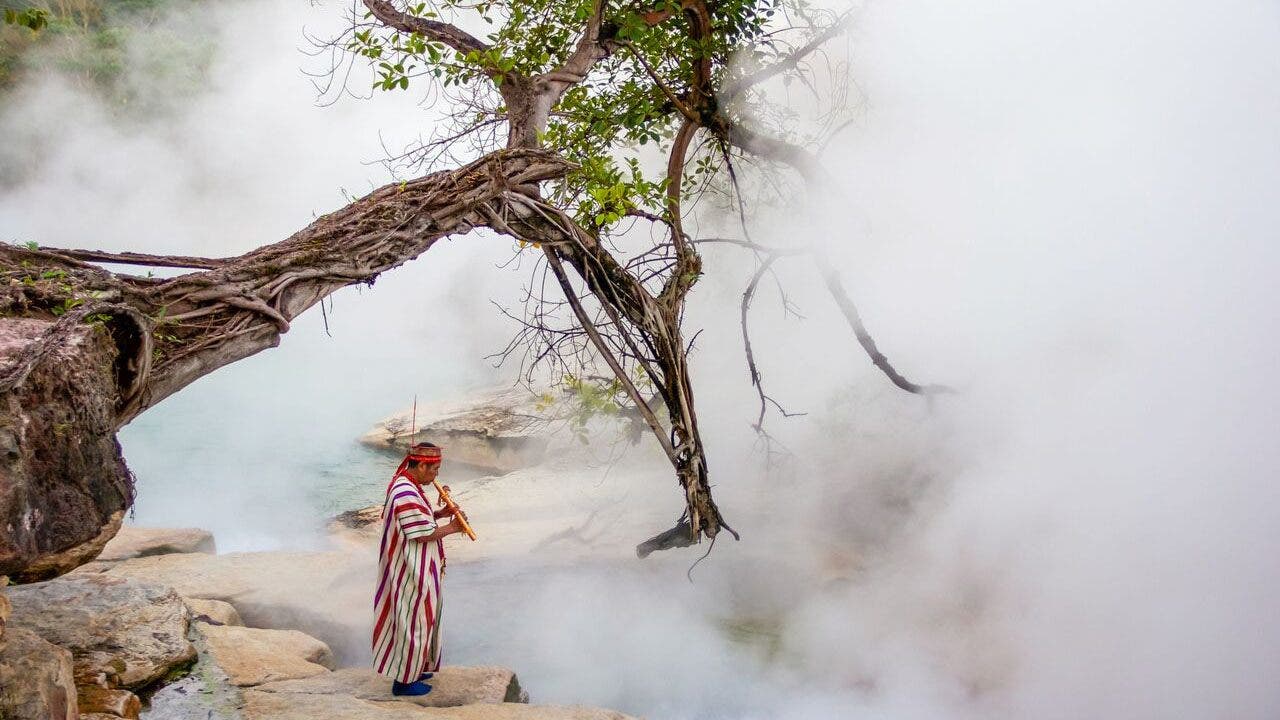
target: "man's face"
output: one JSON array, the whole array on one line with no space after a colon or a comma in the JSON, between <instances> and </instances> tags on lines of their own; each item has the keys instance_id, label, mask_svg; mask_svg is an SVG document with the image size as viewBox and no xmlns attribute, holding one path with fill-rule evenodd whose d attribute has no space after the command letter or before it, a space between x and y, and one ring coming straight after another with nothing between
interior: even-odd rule
<instances>
[{"instance_id":1,"label":"man's face","mask_svg":"<svg viewBox=\"0 0 1280 720\"><path fill-rule=\"evenodd\" d=\"M421 468L422 484L429 484L437 478L439 470L439 464L424 464Z\"/></svg>"}]
</instances>

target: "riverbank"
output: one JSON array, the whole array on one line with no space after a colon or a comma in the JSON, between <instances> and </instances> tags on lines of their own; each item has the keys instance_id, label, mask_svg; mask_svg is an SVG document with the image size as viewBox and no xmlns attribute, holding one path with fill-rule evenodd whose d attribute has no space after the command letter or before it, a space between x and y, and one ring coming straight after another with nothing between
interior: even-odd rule
<instances>
[{"instance_id":1,"label":"riverbank","mask_svg":"<svg viewBox=\"0 0 1280 720\"><path fill-rule=\"evenodd\" d=\"M433 681L436 690L424 698L405 700L389 695L390 682L368 669L367 652L354 638L367 633L368 582L356 581L367 573L371 550L352 538L344 538L339 549L325 552L269 552L216 555L208 533L192 529L165 530L125 527L95 562L54 580L7 589L13 608L6 624L7 647L0 654L0 687L5 689L6 720L57 718L176 720L264 720L344 718L473 718L559 720L626 720L621 712L586 707L529 705L529 695L513 670L496 666L445 666Z\"/></svg>"}]
</instances>

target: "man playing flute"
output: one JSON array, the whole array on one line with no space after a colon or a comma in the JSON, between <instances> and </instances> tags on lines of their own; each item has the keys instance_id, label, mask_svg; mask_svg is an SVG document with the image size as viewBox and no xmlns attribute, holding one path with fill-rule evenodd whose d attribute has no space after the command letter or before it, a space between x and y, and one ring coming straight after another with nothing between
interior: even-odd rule
<instances>
[{"instance_id":1,"label":"man playing flute","mask_svg":"<svg viewBox=\"0 0 1280 720\"><path fill-rule=\"evenodd\" d=\"M424 486L430 486L437 476L442 458L441 449L430 443L417 443L410 448L388 487L382 515L384 524L379 553L379 578L374 600L375 620L372 642L374 666L377 672L393 679L392 693L398 696L422 696L432 691L426 682L440 666L441 579L445 560L442 538L464 531L463 520L447 508L434 510L424 494Z\"/></svg>"}]
</instances>

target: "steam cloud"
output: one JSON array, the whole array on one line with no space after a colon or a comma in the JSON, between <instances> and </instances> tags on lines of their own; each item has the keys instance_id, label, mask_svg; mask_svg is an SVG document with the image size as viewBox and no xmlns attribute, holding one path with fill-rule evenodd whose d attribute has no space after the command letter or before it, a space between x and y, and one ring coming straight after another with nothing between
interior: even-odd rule
<instances>
[{"instance_id":1,"label":"steam cloud","mask_svg":"<svg viewBox=\"0 0 1280 720\"><path fill-rule=\"evenodd\" d=\"M854 70L868 107L825 155L846 199L756 221L755 239L771 243L800 235L825 242L881 346L907 375L957 386L962 393L930 403L896 392L871 368L803 258L779 268L804 321L787 318L763 289L751 322L770 392L807 418L771 420L773 433L799 458L787 476L769 475L748 424L754 410L735 315L745 267L731 248L713 249L689 319L706 330L692 361L720 504L744 541L723 541L686 583L690 555L667 555L642 563L609 555L568 567L548 556L451 569L451 661L511 663L541 701L596 703L655 718L1062 718L1275 717L1280 708L1280 628L1270 615L1280 583L1277 425L1277 295L1280 141L1280 12L1272 2L933 5L910 1L864 7L853 32ZM284 237L303 223L387 177L359 162L380 156L376 132L407 141L431 118L404 95L318 108L299 70L299 27L323 24L336 10L238 2L212 16L219 47L207 92L149 125L121 127L72 88L43 85L0 113L0 128L38 138L47 152L30 176L0 194L0 236L52 244L227 254ZM314 544L321 511L279 513L345 456L345 442L414 390L442 395L493 377L480 360L509 330L484 303L518 282L486 266L506 256L505 241L473 237L444 244L362 293L340 293L327 338L318 313L302 318L279 349L219 372L140 418L123 438L140 480L139 523L209 526L226 550ZM665 476L651 467L600 492L661 493Z\"/></svg>"}]
</instances>

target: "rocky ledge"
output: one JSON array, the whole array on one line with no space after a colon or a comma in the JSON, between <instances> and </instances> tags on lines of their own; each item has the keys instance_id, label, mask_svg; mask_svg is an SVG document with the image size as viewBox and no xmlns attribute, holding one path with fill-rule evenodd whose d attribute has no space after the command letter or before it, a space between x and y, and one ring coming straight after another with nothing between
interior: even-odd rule
<instances>
[{"instance_id":1,"label":"rocky ledge","mask_svg":"<svg viewBox=\"0 0 1280 720\"><path fill-rule=\"evenodd\" d=\"M581 707L531 705L513 670L497 667L444 667L433 679L434 692L422 698L396 698L390 694L390 681L361 666L336 669L340 661L327 643L297 629L245 626L242 617L264 625L274 617L297 616L283 598L298 595L289 582L311 582L311 606L323 616L323 606L316 606L315 577L298 575L299 568L332 568L322 553L260 553L226 556L211 555L213 541L202 531L130 531L109 559L55 580L4 588L0 578L0 719L22 720L342 720L628 720L628 716L609 710ZM366 589L368 583L337 583Z\"/></svg>"},{"instance_id":2,"label":"rocky ledge","mask_svg":"<svg viewBox=\"0 0 1280 720\"><path fill-rule=\"evenodd\" d=\"M416 427L412 410L401 411L381 421L360 439L362 443L373 448L401 453L415 442L432 442L445 449L447 463L460 463L483 471L501 474L542 462L549 444L546 436L547 418L537 408L538 398L524 389L507 387L486 390L460 401L423 404L417 408Z\"/></svg>"}]
</instances>

